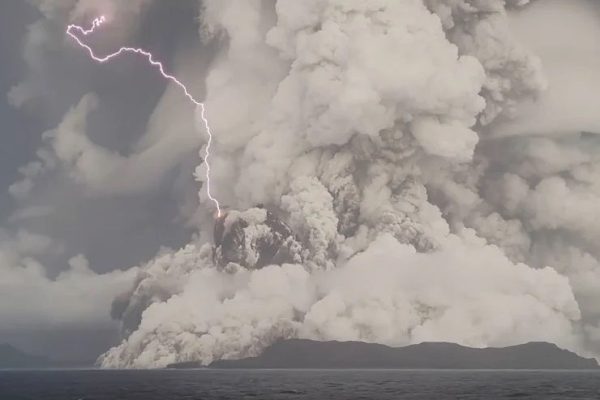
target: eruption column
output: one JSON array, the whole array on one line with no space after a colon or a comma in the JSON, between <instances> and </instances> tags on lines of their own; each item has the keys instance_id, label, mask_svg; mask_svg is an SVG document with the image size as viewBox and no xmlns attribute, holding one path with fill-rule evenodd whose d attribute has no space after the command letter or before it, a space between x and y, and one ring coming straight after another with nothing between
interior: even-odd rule
<instances>
[{"instance_id":1,"label":"eruption column","mask_svg":"<svg viewBox=\"0 0 600 400\"><path fill-rule=\"evenodd\" d=\"M99 63L105 63L123 54L132 53L144 56L150 64L158 69L163 78L177 85L183 92L187 99L200 108L202 118L208 137L208 141L205 150L204 162L206 163L206 175L207 195L217 208L217 216L221 217L221 208L218 200L211 194L210 167L209 160L212 141L212 133L208 119L206 115L206 109L205 104L198 100L191 94L186 86L174 76L166 72L162 63L154 59L151 53L140 48L122 47L115 52L107 55L103 57L97 56L91 47L83 42L77 33L84 37L94 33L99 28L106 23L106 18L102 16L93 20L91 28L87 30L80 26L72 24L67 27L66 33L75 40L78 45L87 51L92 59Z\"/></svg>"}]
</instances>

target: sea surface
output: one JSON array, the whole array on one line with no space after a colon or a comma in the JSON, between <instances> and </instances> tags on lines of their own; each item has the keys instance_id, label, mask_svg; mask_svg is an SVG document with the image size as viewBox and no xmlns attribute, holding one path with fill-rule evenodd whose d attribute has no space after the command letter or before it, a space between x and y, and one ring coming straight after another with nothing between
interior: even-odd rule
<instances>
[{"instance_id":1,"label":"sea surface","mask_svg":"<svg viewBox=\"0 0 600 400\"><path fill-rule=\"evenodd\" d=\"M196 399L200 400L253 399L258 400L281 399L349 400L354 399L573 399L600 399L600 371L488 371L456 370L451 371L429 370L189 370L126 371L122 370L55 370L51 371L0 371L0 400L34 399L39 400L162 400Z\"/></svg>"}]
</instances>

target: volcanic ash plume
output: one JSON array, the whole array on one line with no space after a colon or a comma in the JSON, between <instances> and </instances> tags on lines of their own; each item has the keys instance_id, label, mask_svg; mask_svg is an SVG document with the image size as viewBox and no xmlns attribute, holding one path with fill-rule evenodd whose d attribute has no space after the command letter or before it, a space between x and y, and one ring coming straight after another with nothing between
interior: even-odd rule
<instances>
[{"instance_id":1,"label":"volcanic ash plume","mask_svg":"<svg viewBox=\"0 0 600 400\"><path fill-rule=\"evenodd\" d=\"M253 356L280 338L300 337L323 340L357 340L397 345L428 341L450 341L472 346L499 346L541 339L584 352L592 348L597 313L586 277L598 280L597 225L581 214L598 215L597 157L580 145L581 135L534 139L523 136L489 142L486 137L496 121L512 117L519 102L535 100L547 86L541 62L512 36L505 7L520 8L526 1L406 0L276 0L253 1L207 0L203 12L203 31L223 41L223 49L207 79L207 109L215 136L211 168L214 195L231 210L215 222L207 214L202 235L183 249L162 254L142 268L134 288L114 301L113 316L122 321L124 341L99 358L103 367L160 367L175 362L198 360L206 364L215 360ZM206 227L214 225L214 241L209 241ZM590 146L597 146L597 138L587 135ZM203 181L205 164L196 173ZM210 207L204 189L200 198ZM551 162L566 152L571 157Z\"/></svg>"}]
</instances>

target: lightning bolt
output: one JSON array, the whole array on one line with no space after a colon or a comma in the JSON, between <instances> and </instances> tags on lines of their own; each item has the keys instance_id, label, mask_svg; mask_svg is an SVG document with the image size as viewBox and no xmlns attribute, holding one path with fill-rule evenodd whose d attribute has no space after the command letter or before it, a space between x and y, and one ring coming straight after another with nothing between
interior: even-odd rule
<instances>
[{"instance_id":1,"label":"lightning bolt","mask_svg":"<svg viewBox=\"0 0 600 400\"><path fill-rule=\"evenodd\" d=\"M217 209L217 216L220 217L222 212L219 201L211 194L211 173L209 160L213 137L209 122L207 117L205 104L194 97L183 83L174 76L166 72L162 63L154 59L153 55L149 52L141 48L123 47L112 53L102 57L96 55L93 49L83 41L81 37L85 37L92 34L106 22L105 15L94 19L90 28L86 29L78 25L72 24L68 25L66 32L78 45L87 51L91 59L99 63L105 63L123 54L137 54L143 56L148 62L159 71L163 78L173 83L180 88L187 99L195 105L200 108L202 118L208 137L208 141L205 150L204 161L206 165L206 189L208 198L213 202Z\"/></svg>"}]
</instances>

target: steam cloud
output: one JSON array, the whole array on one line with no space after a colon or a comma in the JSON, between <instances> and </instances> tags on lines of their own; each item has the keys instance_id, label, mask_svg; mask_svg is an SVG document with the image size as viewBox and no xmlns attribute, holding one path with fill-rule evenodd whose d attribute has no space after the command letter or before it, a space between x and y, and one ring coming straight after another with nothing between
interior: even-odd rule
<instances>
[{"instance_id":1,"label":"steam cloud","mask_svg":"<svg viewBox=\"0 0 600 400\"><path fill-rule=\"evenodd\" d=\"M558 131L538 122L540 113L552 108L564 85L555 86L557 65L545 52L534 54L535 43L524 43L527 17L544 21L564 3L515 0L303 0L204 0L200 35L223 45L206 79L206 106L215 136L212 164L214 195L231 210L217 225L216 244L211 243L212 216L207 211L200 213L200 233L191 243L177 251L166 250L137 270L133 286L115 298L111 312L121 323L124 340L98 359L103 367L160 367L175 362L199 360L207 364L215 360L255 355L279 338L299 337L326 340L358 340L396 345L430 341L450 341L473 346L498 346L537 340L549 341L585 354L600 355L599 303L600 267L597 243L600 238L600 165L598 157L597 114L577 119L568 107L563 114L556 112ZM125 183L157 158L138 154L125 158L107 154L85 139L85 118L95 101L91 94L69 113L52 138L50 151L81 181L93 188L134 190ZM106 1L39 2L47 13L64 6L74 19L114 4ZM599 21L581 10L598 10L584 1L573 1L568 10L587 21L586 29L600 33ZM12 189L18 194L34 184L26 180ZM198 191L202 205L211 208L204 190ZM196 114L195 134L202 136L201 118ZM203 185L204 164L197 167L196 178ZM146 2L138 2L130 11L135 16ZM165 103L177 95L167 91Z\"/></svg>"}]
</instances>

